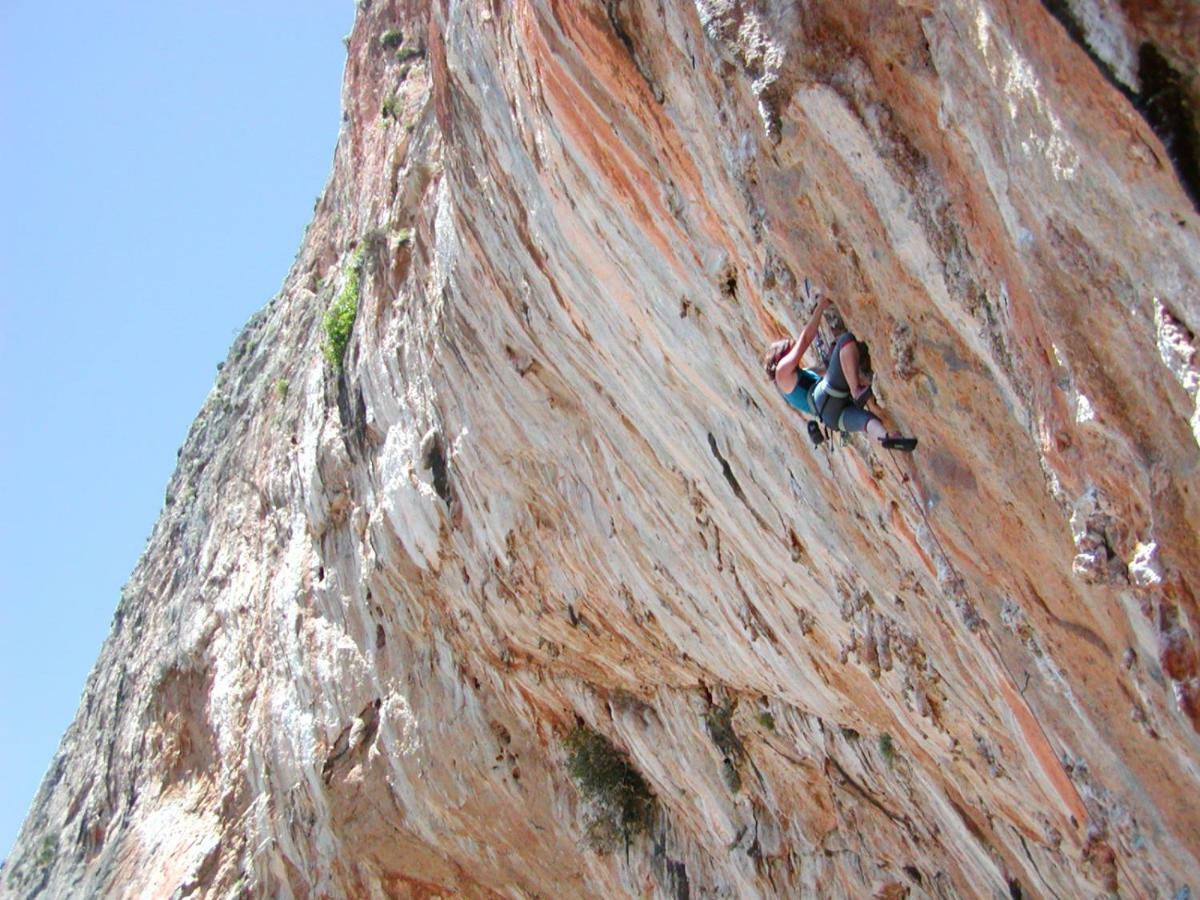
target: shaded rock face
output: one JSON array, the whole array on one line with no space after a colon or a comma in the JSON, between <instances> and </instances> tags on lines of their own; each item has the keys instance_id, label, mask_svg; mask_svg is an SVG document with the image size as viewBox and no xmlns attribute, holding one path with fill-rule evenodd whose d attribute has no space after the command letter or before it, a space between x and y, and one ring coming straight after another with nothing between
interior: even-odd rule
<instances>
[{"instance_id":1,"label":"shaded rock face","mask_svg":"<svg viewBox=\"0 0 1200 900\"><path fill-rule=\"evenodd\" d=\"M4 896L1095 896L1186 896L1200 887L1200 676L1197 661L1200 224L1186 184L1186 129L1157 134L1136 60L1154 50L1181 97L1195 96L1196 17L1120 3L956 2L798 4L776 0L369 1L351 34L335 168L283 291L246 326L187 440L160 521L127 589L81 704L0 879ZM815 451L759 366L764 344L804 324L803 276L825 284L846 324L870 343L883 408L922 444L913 458L892 458L858 436ZM572 780L564 737L581 725L604 738L654 796L652 824L602 854L586 838L604 802ZM358 313L340 371L323 360L321 320L361 259Z\"/></svg>"}]
</instances>

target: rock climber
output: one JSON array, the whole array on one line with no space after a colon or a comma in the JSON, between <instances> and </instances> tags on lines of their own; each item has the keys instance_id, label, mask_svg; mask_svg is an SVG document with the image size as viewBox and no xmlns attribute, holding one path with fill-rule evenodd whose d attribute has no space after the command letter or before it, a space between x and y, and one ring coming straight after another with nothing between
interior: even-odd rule
<instances>
[{"instance_id":1,"label":"rock climber","mask_svg":"<svg viewBox=\"0 0 1200 900\"><path fill-rule=\"evenodd\" d=\"M816 338L822 314L831 304L830 300L818 291L816 308L800 335L796 339L786 338L772 343L762 358L766 373L790 405L821 422L827 428L849 433L863 431L887 449L911 452L917 446L917 439L887 430L879 416L868 408L872 400L871 384L863 378L863 353L854 335L847 331L839 335L827 358L825 369L800 368L801 357ZM820 442L820 430L815 421L810 421L809 430L815 444Z\"/></svg>"}]
</instances>

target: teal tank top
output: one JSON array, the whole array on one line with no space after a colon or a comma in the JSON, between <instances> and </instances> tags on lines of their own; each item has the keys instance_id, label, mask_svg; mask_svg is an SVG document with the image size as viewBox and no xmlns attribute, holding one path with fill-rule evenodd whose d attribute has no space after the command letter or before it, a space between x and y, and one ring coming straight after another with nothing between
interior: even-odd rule
<instances>
[{"instance_id":1,"label":"teal tank top","mask_svg":"<svg viewBox=\"0 0 1200 900\"><path fill-rule=\"evenodd\" d=\"M794 407L807 415L816 415L811 407L809 402L812 389L820 380L820 376L814 371L807 369L797 369L797 384L791 392L783 395L787 402Z\"/></svg>"}]
</instances>

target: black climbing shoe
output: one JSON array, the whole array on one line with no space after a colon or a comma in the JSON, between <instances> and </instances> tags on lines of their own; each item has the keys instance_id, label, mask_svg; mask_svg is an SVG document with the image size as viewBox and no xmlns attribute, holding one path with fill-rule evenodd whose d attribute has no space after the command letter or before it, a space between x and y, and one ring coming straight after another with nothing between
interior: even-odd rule
<instances>
[{"instance_id":1,"label":"black climbing shoe","mask_svg":"<svg viewBox=\"0 0 1200 900\"><path fill-rule=\"evenodd\" d=\"M887 449L905 452L911 452L916 448L918 441L916 437L904 437L899 435L889 434L881 441L882 446Z\"/></svg>"}]
</instances>

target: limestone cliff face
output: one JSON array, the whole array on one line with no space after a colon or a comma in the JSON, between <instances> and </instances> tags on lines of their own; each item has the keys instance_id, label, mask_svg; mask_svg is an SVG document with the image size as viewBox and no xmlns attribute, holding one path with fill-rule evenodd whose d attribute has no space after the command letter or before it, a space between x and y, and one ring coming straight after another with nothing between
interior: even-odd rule
<instances>
[{"instance_id":1,"label":"limestone cliff face","mask_svg":"<svg viewBox=\"0 0 1200 900\"><path fill-rule=\"evenodd\" d=\"M130 582L79 708L0 881L4 896L610 896L1189 896L1200 888L1199 419L1200 221L1195 206L1196 9L1101 0L795 3L782 0L366 0L348 43L343 126L332 175L284 288L240 336L184 446L159 524ZM885 411L922 442L912 459L887 457L859 437L816 452L759 367L765 343L803 325L802 276L825 285L849 327L869 342ZM563 738L581 722L622 752L656 798L651 828L605 854L585 837L596 804L570 775ZM341 371L321 357L322 317L358 265L359 307Z\"/></svg>"}]
</instances>

